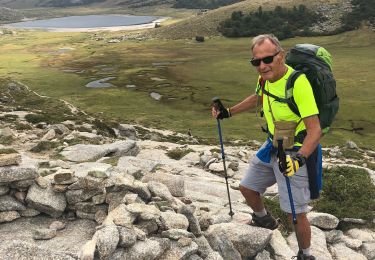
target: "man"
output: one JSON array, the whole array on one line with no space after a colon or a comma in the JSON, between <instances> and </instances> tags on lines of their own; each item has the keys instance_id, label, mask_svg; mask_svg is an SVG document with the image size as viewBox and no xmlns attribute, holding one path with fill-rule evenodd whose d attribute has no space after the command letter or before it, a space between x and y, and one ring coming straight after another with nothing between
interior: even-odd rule
<instances>
[{"instance_id":1,"label":"man","mask_svg":"<svg viewBox=\"0 0 375 260\"><path fill-rule=\"evenodd\" d=\"M319 112L316 104L311 86L304 74L299 76L294 84L293 97L300 113L301 117L292 112L286 103L279 102L272 97L272 95L283 98L285 97L285 90L287 79L294 70L285 63L285 53L276 37L272 35L259 35L252 40L252 56L251 63L256 69L264 83L257 86L256 94L250 95L241 102L220 112L216 107L212 107L212 115L220 119L227 118L256 107L258 102L258 98L262 98L263 109L267 124L269 137L251 161L249 167L240 183L240 190L249 206L253 209L252 224L258 226L271 229L277 228L277 222L266 210L261 198L266 189L277 182L279 191L280 206L283 211L287 212L290 220L292 220L292 212L287 190L285 178L280 169L275 146L275 142L271 141L277 131L275 126L277 122L295 122L292 132L292 149L286 150L288 165L286 172L289 177L293 197L297 223L295 225L295 230L299 247L297 259L316 259L310 253L311 231L310 225L306 216L310 199L310 192L306 162L316 149L322 134L318 116Z\"/></svg>"}]
</instances>

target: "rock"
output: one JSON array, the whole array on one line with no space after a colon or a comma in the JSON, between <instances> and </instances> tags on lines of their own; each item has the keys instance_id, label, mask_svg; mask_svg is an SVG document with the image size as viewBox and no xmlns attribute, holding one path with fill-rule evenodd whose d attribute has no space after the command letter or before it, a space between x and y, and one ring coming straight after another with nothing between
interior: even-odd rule
<instances>
[{"instance_id":1,"label":"rock","mask_svg":"<svg viewBox=\"0 0 375 260\"><path fill-rule=\"evenodd\" d=\"M264 250L260 252L259 252L255 258L254 260L267 260L271 259L270 253L268 251Z\"/></svg>"},{"instance_id":2,"label":"rock","mask_svg":"<svg viewBox=\"0 0 375 260\"><path fill-rule=\"evenodd\" d=\"M20 217L20 214L16 211L7 211L3 212L0 212L0 223L9 222L10 222ZM1 253L0 255L1 257Z\"/></svg>"},{"instance_id":3,"label":"rock","mask_svg":"<svg viewBox=\"0 0 375 260\"><path fill-rule=\"evenodd\" d=\"M124 204L121 204L113 210L109 212L108 217L111 218L116 225L126 227L131 227L137 217L137 215L130 212L129 212Z\"/></svg>"},{"instance_id":4,"label":"rock","mask_svg":"<svg viewBox=\"0 0 375 260\"><path fill-rule=\"evenodd\" d=\"M49 131L43 136L41 140L51 140L55 138L56 134L55 130L53 129L49 129L51 130L47 130Z\"/></svg>"},{"instance_id":5,"label":"rock","mask_svg":"<svg viewBox=\"0 0 375 260\"><path fill-rule=\"evenodd\" d=\"M240 254L243 258L250 257L254 257L257 253L264 249L271 239L272 234L271 230L261 228L239 223L224 223L222 224L217 224L211 225L205 233L205 236L213 249L222 253L223 246L230 246L230 243L232 243L234 247ZM224 259L227 259L224 255L224 251L222 255ZM217 249L221 249L220 251Z\"/></svg>"},{"instance_id":6,"label":"rock","mask_svg":"<svg viewBox=\"0 0 375 260\"><path fill-rule=\"evenodd\" d=\"M213 251L213 250L210 245L206 238L202 234L202 236L195 238L194 237L194 241L198 246L198 250L197 252L202 258L207 259L207 258Z\"/></svg>"},{"instance_id":7,"label":"rock","mask_svg":"<svg viewBox=\"0 0 375 260\"><path fill-rule=\"evenodd\" d=\"M119 232L119 241L118 246L126 248L133 246L136 242L137 240L137 236L136 232L132 229L124 227L119 226L118 228Z\"/></svg>"},{"instance_id":8,"label":"rock","mask_svg":"<svg viewBox=\"0 0 375 260\"><path fill-rule=\"evenodd\" d=\"M22 159L20 154L16 153L13 153L9 154L0 154L0 167L5 166L15 165L19 165L20 164Z\"/></svg>"},{"instance_id":9,"label":"rock","mask_svg":"<svg viewBox=\"0 0 375 260\"><path fill-rule=\"evenodd\" d=\"M332 259L331 255L328 250L325 235L323 231L314 226L311 226L311 254L315 256L317 260L318 259ZM287 239L289 246L291 247L293 251L297 253L298 251L298 247L296 237L294 231Z\"/></svg>"},{"instance_id":10,"label":"rock","mask_svg":"<svg viewBox=\"0 0 375 260\"><path fill-rule=\"evenodd\" d=\"M242 259L242 257L240 253L236 248L226 233L221 230L222 231L216 232L214 236L210 235L208 237L206 236L211 246L214 250L219 252L222 257L227 260L231 260Z\"/></svg>"},{"instance_id":11,"label":"rock","mask_svg":"<svg viewBox=\"0 0 375 260\"><path fill-rule=\"evenodd\" d=\"M153 197L159 197L164 200L171 201L175 200L174 199L169 190L167 186L161 183L153 181L151 181L147 183L147 186L151 193Z\"/></svg>"},{"instance_id":12,"label":"rock","mask_svg":"<svg viewBox=\"0 0 375 260\"><path fill-rule=\"evenodd\" d=\"M362 219L350 218L343 218L341 221L348 223L356 224L360 224L364 225L366 224L366 220Z\"/></svg>"},{"instance_id":13,"label":"rock","mask_svg":"<svg viewBox=\"0 0 375 260\"><path fill-rule=\"evenodd\" d=\"M119 131L119 135L122 137L126 137L133 140L136 140L137 133L136 132L136 128L135 130L134 126L127 124L119 124L118 129Z\"/></svg>"},{"instance_id":14,"label":"rock","mask_svg":"<svg viewBox=\"0 0 375 260\"><path fill-rule=\"evenodd\" d=\"M0 185L3 184L24 180L28 180L32 179L32 180L38 177L38 174L35 165L32 166L28 165L22 165L18 166L10 166L0 167Z\"/></svg>"},{"instance_id":15,"label":"rock","mask_svg":"<svg viewBox=\"0 0 375 260\"><path fill-rule=\"evenodd\" d=\"M320 228L323 229L329 230L334 229L338 226L339 220L339 219L334 216L330 214L325 213L313 212L309 212L307 215L308 221L309 219L310 224Z\"/></svg>"},{"instance_id":16,"label":"rock","mask_svg":"<svg viewBox=\"0 0 375 260\"><path fill-rule=\"evenodd\" d=\"M202 233L199 223L199 221L195 215L194 214L194 208L190 206L186 205L180 206L179 213L185 215L189 222L189 231L193 233L196 236L200 236Z\"/></svg>"},{"instance_id":17,"label":"rock","mask_svg":"<svg viewBox=\"0 0 375 260\"><path fill-rule=\"evenodd\" d=\"M170 229L166 231L162 231L162 237L168 238L172 240L178 240L182 237L187 237L192 238L196 237L191 233L189 232L184 229Z\"/></svg>"},{"instance_id":18,"label":"rock","mask_svg":"<svg viewBox=\"0 0 375 260\"><path fill-rule=\"evenodd\" d=\"M20 202L14 198L8 195L4 195L6 196L0 196L0 211L22 211L26 209L26 207Z\"/></svg>"},{"instance_id":19,"label":"rock","mask_svg":"<svg viewBox=\"0 0 375 260\"><path fill-rule=\"evenodd\" d=\"M64 183L64 182L69 180L72 179L73 175L73 172L70 170L66 169L58 171L53 177L55 183L60 184Z\"/></svg>"},{"instance_id":20,"label":"rock","mask_svg":"<svg viewBox=\"0 0 375 260\"><path fill-rule=\"evenodd\" d=\"M375 258L375 242L370 242L372 243L364 242L361 249L362 254L368 259L370 260L374 260Z\"/></svg>"},{"instance_id":21,"label":"rock","mask_svg":"<svg viewBox=\"0 0 375 260\"><path fill-rule=\"evenodd\" d=\"M346 142L346 147L350 149L358 149L358 147L355 142L349 140L349 141Z\"/></svg>"},{"instance_id":22,"label":"rock","mask_svg":"<svg viewBox=\"0 0 375 260\"><path fill-rule=\"evenodd\" d=\"M166 212L161 212L161 215L160 220L162 224L162 226L164 230L175 229L180 229L187 230L188 226L189 226L189 222L185 215L180 214L173 212L168 211Z\"/></svg>"},{"instance_id":23,"label":"rock","mask_svg":"<svg viewBox=\"0 0 375 260\"><path fill-rule=\"evenodd\" d=\"M52 230L57 230L57 231L65 229L66 225L66 224L60 221L54 221L50 224L49 228Z\"/></svg>"},{"instance_id":24,"label":"rock","mask_svg":"<svg viewBox=\"0 0 375 260\"><path fill-rule=\"evenodd\" d=\"M145 159L140 158L132 156L122 156L118 161L116 169L120 171L124 171L126 172L128 168L132 167L136 167L141 169L144 173L154 172L159 164L160 163L151 160Z\"/></svg>"},{"instance_id":25,"label":"rock","mask_svg":"<svg viewBox=\"0 0 375 260\"><path fill-rule=\"evenodd\" d=\"M31 208L27 208L23 211L21 211L19 212L22 217L34 217L40 214L41 212L35 209Z\"/></svg>"},{"instance_id":26,"label":"rock","mask_svg":"<svg viewBox=\"0 0 375 260\"><path fill-rule=\"evenodd\" d=\"M54 217L58 217L62 214L66 207L66 200L64 194L54 192L50 186L46 189L42 189L37 185L35 184L30 187L27 195L26 200L30 206L40 211L48 214Z\"/></svg>"},{"instance_id":27,"label":"rock","mask_svg":"<svg viewBox=\"0 0 375 260\"><path fill-rule=\"evenodd\" d=\"M32 235L34 240L48 240L54 238L57 234L56 230L54 229L47 229L43 228L45 229L40 229L34 230L33 235Z\"/></svg>"},{"instance_id":28,"label":"rock","mask_svg":"<svg viewBox=\"0 0 375 260\"><path fill-rule=\"evenodd\" d=\"M78 190L68 190L65 194L67 202L72 205L77 203L80 202L85 201L91 198L96 195L104 193L102 192L104 191L96 190L89 190L85 191L85 190L80 189Z\"/></svg>"},{"instance_id":29,"label":"rock","mask_svg":"<svg viewBox=\"0 0 375 260\"><path fill-rule=\"evenodd\" d=\"M115 252L117 245L119 241L119 234L118 230L116 226L113 222L109 220L109 221L103 223L104 227L103 227L99 230L96 232L97 238L97 248L99 255L101 259L111 259L111 255Z\"/></svg>"},{"instance_id":30,"label":"rock","mask_svg":"<svg viewBox=\"0 0 375 260\"><path fill-rule=\"evenodd\" d=\"M0 196L7 194L9 191L9 187L8 186L4 186L0 185Z\"/></svg>"},{"instance_id":31,"label":"rock","mask_svg":"<svg viewBox=\"0 0 375 260\"><path fill-rule=\"evenodd\" d=\"M89 172L95 171L99 171L107 173L107 172L111 170L112 166L112 165L106 163L90 162L84 162L72 166L71 168L74 172L74 176L81 178L85 177L89 175Z\"/></svg>"},{"instance_id":32,"label":"rock","mask_svg":"<svg viewBox=\"0 0 375 260\"><path fill-rule=\"evenodd\" d=\"M7 259L28 259L32 260L43 259L66 260L75 260L75 258L65 253L59 252L53 250L45 249L33 244L23 241L18 240L14 240L9 244L4 247L0 249L0 256L7 256Z\"/></svg>"},{"instance_id":33,"label":"rock","mask_svg":"<svg viewBox=\"0 0 375 260\"><path fill-rule=\"evenodd\" d=\"M274 251L274 255L278 257L275 259L282 260L287 260L292 259L292 257L296 255L291 249L284 238L281 233L278 229L272 231L272 237L270 241L270 246L273 250ZM259 255L259 259L264 259L260 257ZM257 256L258 257L259 253Z\"/></svg>"},{"instance_id":34,"label":"rock","mask_svg":"<svg viewBox=\"0 0 375 260\"><path fill-rule=\"evenodd\" d=\"M192 239L187 237L181 237L177 242L179 247L186 247L191 245L192 243Z\"/></svg>"},{"instance_id":35,"label":"rock","mask_svg":"<svg viewBox=\"0 0 375 260\"><path fill-rule=\"evenodd\" d=\"M135 245L131 247L121 251L117 251L113 259L141 260L158 259L167 259L162 257L161 257L164 251L170 246L168 239L145 239L145 241L138 241Z\"/></svg>"},{"instance_id":36,"label":"rock","mask_svg":"<svg viewBox=\"0 0 375 260\"><path fill-rule=\"evenodd\" d=\"M65 148L60 154L64 156L67 160L75 162L84 162L97 160L102 157L106 155L110 154L114 156L135 155L138 153L138 148L135 141L131 140L124 141L118 141L111 144L99 145L91 145L79 144Z\"/></svg>"},{"instance_id":37,"label":"rock","mask_svg":"<svg viewBox=\"0 0 375 260\"><path fill-rule=\"evenodd\" d=\"M331 244L330 249L331 253L334 259L350 260L354 259L359 260L365 260L367 259L364 255L360 254L349 248L344 245L346 244L340 243L332 245Z\"/></svg>"},{"instance_id":38,"label":"rock","mask_svg":"<svg viewBox=\"0 0 375 260\"><path fill-rule=\"evenodd\" d=\"M167 174L158 172L157 174L151 173L145 175L142 179L143 183L144 182L154 181L162 183L167 186L172 196L177 197L181 197L185 196L185 183L183 177L170 174Z\"/></svg>"},{"instance_id":39,"label":"rock","mask_svg":"<svg viewBox=\"0 0 375 260\"><path fill-rule=\"evenodd\" d=\"M197 253L198 247L196 243L192 242L191 243L190 245L186 246L180 246L178 242L172 241L170 243L170 248L166 250L162 256L161 255L160 259L187 259L190 258L188 257Z\"/></svg>"},{"instance_id":40,"label":"rock","mask_svg":"<svg viewBox=\"0 0 375 260\"><path fill-rule=\"evenodd\" d=\"M158 218L162 215L161 214L160 210L153 205L148 205L136 203L134 203L132 204L126 205L126 207L127 211L128 211L135 215L139 218L143 220L147 220L160 219Z\"/></svg>"},{"instance_id":41,"label":"rock","mask_svg":"<svg viewBox=\"0 0 375 260\"><path fill-rule=\"evenodd\" d=\"M361 240L363 242L375 242L375 232L368 229L363 229L353 228L355 229L351 229L346 232L347 235L352 238Z\"/></svg>"},{"instance_id":42,"label":"rock","mask_svg":"<svg viewBox=\"0 0 375 260\"><path fill-rule=\"evenodd\" d=\"M35 179L36 184L40 187L40 188L45 189L49 187L50 183L47 179L41 176L39 176L39 177Z\"/></svg>"}]
</instances>

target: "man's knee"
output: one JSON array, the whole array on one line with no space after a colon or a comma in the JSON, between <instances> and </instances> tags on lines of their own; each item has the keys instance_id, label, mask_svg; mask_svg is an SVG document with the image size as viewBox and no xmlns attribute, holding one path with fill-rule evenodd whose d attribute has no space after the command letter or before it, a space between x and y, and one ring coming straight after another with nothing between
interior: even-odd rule
<instances>
[{"instance_id":1,"label":"man's knee","mask_svg":"<svg viewBox=\"0 0 375 260\"><path fill-rule=\"evenodd\" d=\"M245 187L241 185L239 185L239 189L243 196L245 197L249 196L254 197L252 196L257 196L261 195L259 193L255 191Z\"/></svg>"}]
</instances>

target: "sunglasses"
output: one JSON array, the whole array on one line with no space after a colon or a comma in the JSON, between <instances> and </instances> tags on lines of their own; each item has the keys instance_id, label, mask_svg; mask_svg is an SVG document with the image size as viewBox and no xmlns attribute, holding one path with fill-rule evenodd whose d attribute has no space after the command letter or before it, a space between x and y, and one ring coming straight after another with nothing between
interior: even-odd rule
<instances>
[{"instance_id":1,"label":"sunglasses","mask_svg":"<svg viewBox=\"0 0 375 260\"><path fill-rule=\"evenodd\" d=\"M265 57L260 59L256 59L252 58L250 61L251 64L256 67L261 65L262 60L264 64L269 64L273 62L274 57L278 55L281 52L279 51L273 55Z\"/></svg>"}]
</instances>

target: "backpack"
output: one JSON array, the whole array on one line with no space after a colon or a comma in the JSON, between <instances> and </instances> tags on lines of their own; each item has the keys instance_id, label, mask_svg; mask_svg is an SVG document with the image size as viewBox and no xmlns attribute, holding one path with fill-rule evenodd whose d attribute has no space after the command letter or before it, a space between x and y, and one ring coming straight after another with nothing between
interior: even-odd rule
<instances>
[{"instance_id":1,"label":"backpack","mask_svg":"<svg viewBox=\"0 0 375 260\"><path fill-rule=\"evenodd\" d=\"M336 92L336 82L332 73L332 59L330 53L322 47L310 44L296 44L287 54L285 63L295 69L287 82L286 89L286 97L289 108L296 114L300 116L297 106L293 98L292 93L295 81L302 73L305 74L312 87L315 99L319 112L319 118L322 131L324 134L328 132L331 125L339 108L339 98Z\"/></svg>"}]
</instances>

